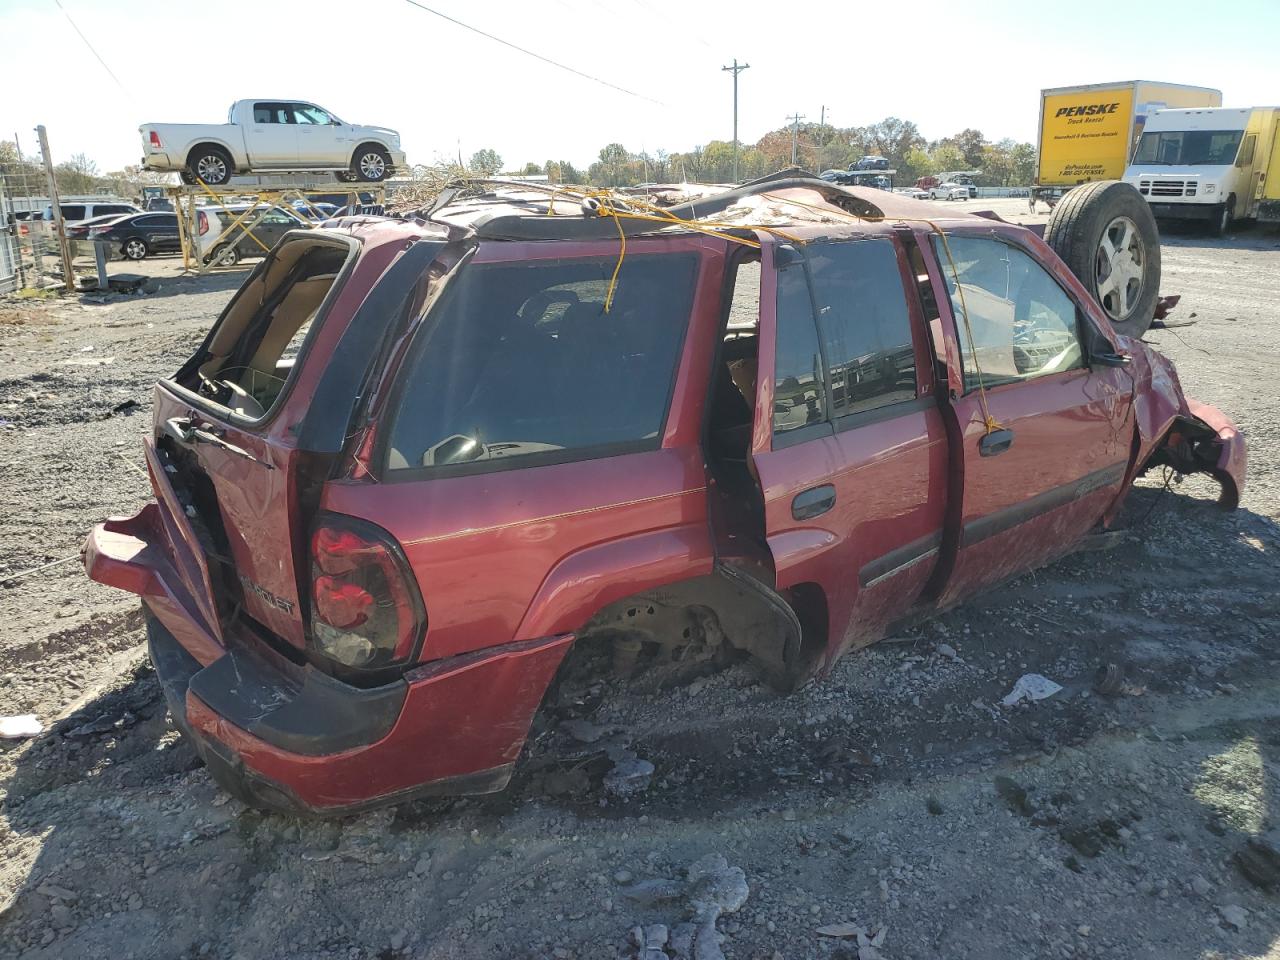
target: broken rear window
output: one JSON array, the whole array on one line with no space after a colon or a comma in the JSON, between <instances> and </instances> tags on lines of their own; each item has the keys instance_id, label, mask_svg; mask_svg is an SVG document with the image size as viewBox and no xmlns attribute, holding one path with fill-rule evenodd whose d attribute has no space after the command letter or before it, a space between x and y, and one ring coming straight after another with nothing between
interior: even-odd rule
<instances>
[{"instance_id":1,"label":"broken rear window","mask_svg":"<svg viewBox=\"0 0 1280 960\"><path fill-rule=\"evenodd\" d=\"M351 254L348 244L307 237L288 240L275 250L227 308L199 353L174 378L182 385L250 420L261 419L273 408L283 392L305 340Z\"/></svg>"},{"instance_id":2,"label":"broken rear window","mask_svg":"<svg viewBox=\"0 0 1280 960\"><path fill-rule=\"evenodd\" d=\"M486 469L588 458L658 446L694 293L697 257L684 254L633 254L624 260L611 310L603 309L617 258L530 261L473 265L465 268L428 319L404 366L390 428L387 467L391 470L457 468Z\"/></svg>"}]
</instances>

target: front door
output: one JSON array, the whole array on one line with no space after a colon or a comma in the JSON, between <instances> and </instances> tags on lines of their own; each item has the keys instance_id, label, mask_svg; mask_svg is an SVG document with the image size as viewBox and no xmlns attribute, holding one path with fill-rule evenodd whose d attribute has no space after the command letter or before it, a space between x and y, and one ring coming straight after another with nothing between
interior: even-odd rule
<instances>
[{"instance_id":1,"label":"front door","mask_svg":"<svg viewBox=\"0 0 1280 960\"><path fill-rule=\"evenodd\" d=\"M982 236L950 236L949 254L936 237L933 241L950 305L961 364L959 391L949 407L956 419L964 498L953 518L957 559L939 598L944 607L979 589L1044 563L1065 552L1098 522L1121 488L1130 458L1132 378L1115 367L1089 365L1083 333L1091 322L1059 282L1028 251L986 233Z\"/></svg>"},{"instance_id":2,"label":"front door","mask_svg":"<svg viewBox=\"0 0 1280 960\"><path fill-rule=\"evenodd\" d=\"M323 166L344 165L349 162L354 145L350 141L350 134L328 113L315 105L306 103L292 103L297 137L298 163L305 168L309 163Z\"/></svg>"},{"instance_id":3,"label":"front door","mask_svg":"<svg viewBox=\"0 0 1280 960\"><path fill-rule=\"evenodd\" d=\"M802 246L766 244L762 277L760 374L753 458L765 500L766 532L780 590L804 594L807 603L819 597L828 611L825 655L828 663L849 647L873 641L918 599L938 560L947 498L947 440L934 389L934 376L917 298L906 296L908 274L900 245L887 228L883 233L853 240L807 242Z\"/></svg>"}]
</instances>

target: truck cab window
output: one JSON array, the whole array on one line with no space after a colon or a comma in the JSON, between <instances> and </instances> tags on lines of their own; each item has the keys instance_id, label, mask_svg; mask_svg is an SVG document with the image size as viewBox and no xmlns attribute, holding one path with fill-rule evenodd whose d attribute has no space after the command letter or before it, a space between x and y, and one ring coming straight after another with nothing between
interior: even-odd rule
<instances>
[{"instance_id":1,"label":"truck cab window","mask_svg":"<svg viewBox=\"0 0 1280 960\"><path fill-rule=\"evenodd\" d=\"M333 122L333 118L325 111L320 108L310 104L296 103L293 107L294 122L299 124L328 125Z\"/></svg>"},{"instance_id":2,"label":"truck cab window","mask_svg":"<svg viewBox=\"0 0 1280 960\"><path fill-rule=\"evenodd\" d=\"M1256 134L1249 134L1245 139L1241 147L1239 155L1235 165L1238 167L1243 168L1251 166L1254 160L1255 147L1256 143Z\"/></svg>"},{"instance_id":3,"label":"truck cab window","mask_svg":"<svg viewBox=\"0 0 1280 960\"><path fill-rule=\"evenodd\" d=\"M253 114L255 123L262 124L288 124L293 122L292 112L284 103L276 103L264 102L254 104Z\"/></svg>"}]
</instances>

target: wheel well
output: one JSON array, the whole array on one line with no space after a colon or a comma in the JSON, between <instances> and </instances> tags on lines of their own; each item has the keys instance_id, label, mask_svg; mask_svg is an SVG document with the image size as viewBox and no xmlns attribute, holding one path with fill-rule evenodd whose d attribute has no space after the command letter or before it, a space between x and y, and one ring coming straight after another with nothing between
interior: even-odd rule
<instances>
[{"instance_id":1,"label":"wheel well","mask_svg":"<svg viewBox=\"0 0 1280 960\"><path fill-rule=\"evenodd\" d=\"M230 150L224 145L215 141L206 141L198 144L192 147L187 156L186 161L188 167L193 167L193 162L200 152L215 149L226 156L229 162L233 172L235 172L235 163L234 158Z\"/></svg>"},{"instance_id":2,"label":"wheel well","mask_svg":"<svg viewBox=\"0 0 1280 960\"><path fill-rule=\"evenodd\" d=\"M388 155L389 161L389 148L383 143L376 141L365 141L357 146L352 155L352 163L354 164L360 152L370 147L376 148L381 152Z\"/></svg>"},{"instance_id":3,"label":"wheel well","mask_svg":"<svg viewBox=\"0 0 1280 960\"><path fill-rule=\"evenodd\" d=\"M626 597L600 608L577 633L579 640L606 640L630 651L627 655L634 659L641 643L650 642L667 651L689 645L726 646L745 652L759 667L766 680L782 689L793 689L804 676L800 668L807 663L800 658L802 623L788 601L753 578L731 568L719 565L714 573ZM825 647L825 598L818 591L800 590L806 607L823 626L815 641Z\"/></svg>"},{"instance_id":4,"label":"wheel well","mask_svg":"<svg viewBox=\"0 0 1280 960\"><path fill-rule=\"evenodd\" d=\"M826 651L829 635L829 615L827 597L822 587L818 583L806 582L794 586L786 591L787 597L801 624L800 666L806 675Z\"/></svg>"}]
</instances>

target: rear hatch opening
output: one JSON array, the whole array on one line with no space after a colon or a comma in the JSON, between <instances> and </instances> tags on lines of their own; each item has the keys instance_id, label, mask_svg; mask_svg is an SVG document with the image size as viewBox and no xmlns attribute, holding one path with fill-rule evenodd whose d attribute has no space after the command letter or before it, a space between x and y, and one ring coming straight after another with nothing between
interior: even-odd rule
<instances>
[{"instance_id":1,"label":"rear hatch opening","mask_svg":"<svg viewBox=\"0 0 1280 960\"><path fill-rule=\"evenodd\" d=\"M221 315L197 351L172 378L158 384L155 431L157 487L165 485L185 513L193 537L173 547L201 556L209 572L210 605L219 623L210 625L227 641L238 638L267 644L299 663L307 650L303 579L309 572L307 554L308 518L315 512L304 492L312 458L301 453L291 428L272 424L306 364L309 351L361 248L353 237L318 231L287 235L249 277ZM294 407L308 408L302 397Z\"/></svg>"},{"instance_id":2,"label":"rear hatch opening","mask_svg":"<svg viewBox=\"0 0 1280 960\"><path fill-rule=\"evenodd\" d=\"M176 374L173 382L251 422L264 420L286 393L294 367L306 345L308 334L346 267L354 259L355 249L345 238L301 235L285 238L245 284L212 329L201 348Z\"/></svg>"}]
</instances>

